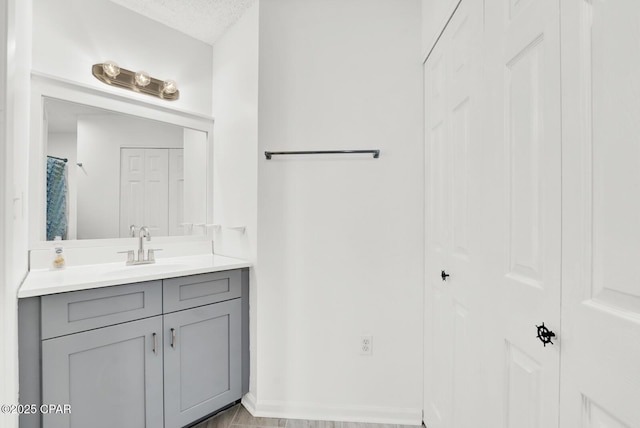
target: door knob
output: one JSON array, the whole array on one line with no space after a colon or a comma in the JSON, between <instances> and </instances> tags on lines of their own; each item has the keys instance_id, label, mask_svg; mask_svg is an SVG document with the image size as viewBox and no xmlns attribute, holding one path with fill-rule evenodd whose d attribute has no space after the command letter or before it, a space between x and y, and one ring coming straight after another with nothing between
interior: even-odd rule
<instances>
[{"instance_id":1,"label":"door knob","mask_svg":"<svg viewBox=\"0 0 640 428\"><path fill-rule=\"evenodd\" d=\"M441 272L441 277L443 281L446 281L447 277L451 276L448 274L443 270Z\"/></svg>"},{"instance_id":2,"label":"door knob","mask_svg":"<svg viewBox=\"0 0 640 428\"><path fill-rule=\"evenodd\" d=\"M540 339L545 347L547 343L552 344L551 338L556 337L555 333L547 328L544 324L544 321L540 326L536 326L537 330L537 338Z\"/></svg>"}]
</instances>

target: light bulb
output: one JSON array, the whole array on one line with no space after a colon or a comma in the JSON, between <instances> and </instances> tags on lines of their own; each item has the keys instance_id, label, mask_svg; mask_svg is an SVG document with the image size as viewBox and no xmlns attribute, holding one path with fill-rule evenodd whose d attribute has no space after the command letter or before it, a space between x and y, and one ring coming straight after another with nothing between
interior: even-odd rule
<instances>
[{"instance_id":1,"label":"light bulb","mask_svg":"<svg viewBox=\"0 0 640 428\"><path fill-rule=\"evenodd\" d=\"M171 80L165 80L163 84L162 91L167 94L174 94L177 90L177 85L175 81Z\"/></svg>"},{"instance_id":2,"label":"light bulb","mask_svg":"<svg viewBox=\"0 0 640 428\"><path fill-rule=\"evenodd\" d=\"M143 71L140 71L135 73L135 81L138 86L144 87L148 85L151 81L151 79L148 73Z\"/></svg>"},{"instance_id":3,"label":"light bulb","mask_svg":"<svg viewBox=\"0 0 640 428\"><path fill-rule=\"evenodd\" d=\"M111 61L106 61L106 62L102 64L103 70L106 75L111 78L113 78L117 77L120 73L120 68L115 62Z\"/></svg>"}]
</instances>

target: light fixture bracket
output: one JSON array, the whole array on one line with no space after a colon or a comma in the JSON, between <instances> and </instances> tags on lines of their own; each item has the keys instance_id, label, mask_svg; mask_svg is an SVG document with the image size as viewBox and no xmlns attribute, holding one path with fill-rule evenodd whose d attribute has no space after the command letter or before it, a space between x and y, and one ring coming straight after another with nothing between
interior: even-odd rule
<instances>
[{"instance_id":1,"label":"light fixture bracket","mask_svg":"<svg viewBox=\"0 0 640 428\"><path fill-rule=\"evenodd\" d=\"M120 72L117 76L113 77L108 76L105 72L102 63L92 65L92 74L99 80L106 84L131 90L135 92L143 93L149 95L155 96L162 99L173 101L179 99L179 91L177 90L172 93L163 92L164 81L151 77L151 82L147 85L143 87L136 84L135 77L135 72L120 67Z\"/></svg>"}]
</instances>

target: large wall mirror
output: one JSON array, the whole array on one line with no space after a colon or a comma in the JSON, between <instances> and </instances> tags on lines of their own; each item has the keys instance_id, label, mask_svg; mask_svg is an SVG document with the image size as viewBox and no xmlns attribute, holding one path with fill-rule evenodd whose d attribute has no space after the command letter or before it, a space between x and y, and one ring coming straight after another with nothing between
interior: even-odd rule
<instances>
[{"instance_id":1,"label":"large wall mirror","mask_svg":"<svg viewBox=\"0 0 640 428\"><path fill-rule=\"evenodd\" d=\"M139 115L42 94L39 98L39 143L32 153L38 152L42 161L33 163L35 168L40 168L41 198L38 202L39 214L32 219L39 223L39 235L37 241L49 241L60 235L64 241L126 238L132 236L132 227L148 226L153 237L193 236L206 233L205 224L210 223L210 168L211 138L206 125L191 127L179 120L155 120L153 109L129 107L133 111L143 113Z\"/></svg>"}]
</instances>

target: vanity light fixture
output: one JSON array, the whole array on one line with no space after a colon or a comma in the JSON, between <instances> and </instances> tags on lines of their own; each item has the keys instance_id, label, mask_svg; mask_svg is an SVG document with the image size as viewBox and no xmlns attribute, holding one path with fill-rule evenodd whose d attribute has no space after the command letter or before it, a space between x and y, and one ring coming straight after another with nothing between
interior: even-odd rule
<instances>
[{"instance_id":1,"label":"vanity light fixture","mask_svg":"<svg viewBox=\"0 0 640 428\"><path fill-rule=\"evenodd\" d=\"M119 87L169 100L176 100L180 97L176 82L172 80L160 80L152 77L147 73L143 71L136 72L119 67L115 62L111 61L92 65L92 74L99 80L106 84Z\"/></svg>"}]
</instances>

